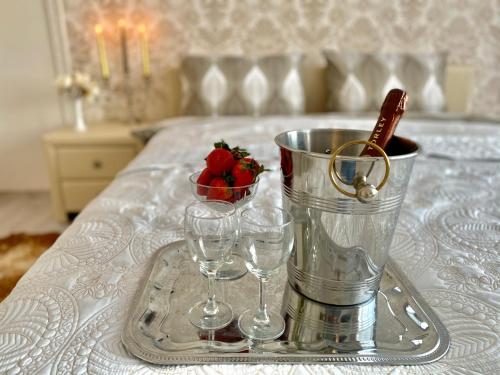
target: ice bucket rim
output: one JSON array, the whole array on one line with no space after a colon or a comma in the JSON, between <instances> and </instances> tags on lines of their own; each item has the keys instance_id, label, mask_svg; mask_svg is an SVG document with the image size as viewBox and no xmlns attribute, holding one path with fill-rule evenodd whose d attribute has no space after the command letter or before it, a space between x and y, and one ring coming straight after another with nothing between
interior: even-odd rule
<instances>
[{"instance_id":1,"label":"ice bucket rim","mask_svg":"<svg viewBox=\"0 0 500 375\"><path fill-rule=\"evenodd\" d=\"M313 129L298 129L285 131L280 133L275 136L274 141L279 147L297 153L304 153L316 157L326 159L330 159L332 155L327 154L303 150L291 147L283 142L280 138L287 134L294 133L315 133L335 131L346 131L352 133L357 133L365 135L361 139L367 140L371 133L371 131L356 129L334 128L317 128ZM408 138L395 135L393 137L414 145L414 151L399 155L388 156L390 160L395 160L411 158L415 157L419 154L421 147L418 143ZM339 155L336 159L349 160L357 159L360 157L354 156ZM363 156L363 159L367 158L377 160L382 159L382 156L377 157L369 156Z\"/></svg>"}]
</instances>

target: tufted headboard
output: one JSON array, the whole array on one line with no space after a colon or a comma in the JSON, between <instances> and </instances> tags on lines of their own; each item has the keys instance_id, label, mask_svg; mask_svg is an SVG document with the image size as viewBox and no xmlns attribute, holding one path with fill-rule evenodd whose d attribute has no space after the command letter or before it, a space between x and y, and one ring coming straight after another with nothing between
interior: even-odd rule
<instances>
[{"instance_id":1,"label":"tufted headboard","mask_svg":"<svg viewBox=\"0 0 500 375\"><path fill-rule=\"evenodd\" d=\"M305 56L302 63L301 73L304 87L305 104L305 113L311 113L326 112L327 82L326 64L324 60L314 56ZM473 85L474 70L472 66L466 65L447 65L444 80L444 88L447 105L446 104L447 112L454 113L465 113L467 110L468 100L470 96ZM183 93L182 75L180 67L175 67L165 72L164 84L167 88L168 101L166 104L166 109L169 117L182 115Z\"/></svg>"}]
</instances>

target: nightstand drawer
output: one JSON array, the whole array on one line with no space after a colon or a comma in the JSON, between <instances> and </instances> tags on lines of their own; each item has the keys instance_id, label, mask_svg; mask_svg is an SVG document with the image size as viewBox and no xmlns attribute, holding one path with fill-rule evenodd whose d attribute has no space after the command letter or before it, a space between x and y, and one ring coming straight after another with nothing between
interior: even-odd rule
<instances>
[{"instance_id":1,"label":"nightstand drawer","mask_svg":"<svg viewBox=\"0 0 500 375\"><path fill-rule=\"evenodd\" d=\"M85 147L59 148L57 152L60 176L63 178L108 178L113 177L129 163L134 157L137 151L132 147L128 147Z\"/></svg>"},{"instance_id":2,"label":"nightstand drawer","mask_svg":"<svg viewBox=\"0 0 500 375\"><path fill-rule=\"evenodd\" d=\"M110 184L111 180L100 180L98 181L65 181L62 185L62 193L64 204L66 211L78 212L82 209L103 190Z\"/></svg>"}]
</instances>

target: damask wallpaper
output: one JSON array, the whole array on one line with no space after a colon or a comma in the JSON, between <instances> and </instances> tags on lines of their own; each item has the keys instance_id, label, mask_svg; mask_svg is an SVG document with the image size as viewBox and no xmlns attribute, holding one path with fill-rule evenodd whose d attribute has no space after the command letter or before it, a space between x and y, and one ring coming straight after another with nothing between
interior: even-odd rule
<instances>
[{"instance_id":1,"label":"damask wallpaper","mask_svg":"<svg viewBox=\"0 0 500 375\"><path fill-rule=\"evenodd\" d=\"M111 73L110 81L102 85L103 93L97 103L87 105L88 117L125 120L129 116L143 120L158 119L178 111L180 99L166 88L180 85L175 70L184 54L235 54L256 55L285 52L303 51L321 64L320 51L325 48L350 51L417 52L449 51L449 63L473 65L475 72L474 86L467 112L475 114L489 114L500 118L500 4L499 0L264 0L64 0L73 69L86 71L100 78L98 55L94 29L95 24L102 23ZM142 23L146 25L149 38L152 79L147 81L143 79L137 26ZM123 79L120 37L117 26L119 18L127 20L129 26L127 35L130 77L126 85ZM130 94L127 101L127 89Z\"/></svg>"}]
</instances>

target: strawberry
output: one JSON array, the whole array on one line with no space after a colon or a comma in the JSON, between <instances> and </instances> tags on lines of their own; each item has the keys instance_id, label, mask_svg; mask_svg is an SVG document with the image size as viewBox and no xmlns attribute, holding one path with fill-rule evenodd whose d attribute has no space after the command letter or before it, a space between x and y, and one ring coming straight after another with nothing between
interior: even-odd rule
<instances>
[{"instance_id":1,"label":"strawberry","mask_svg":"<svg viewBox=\"0 0 500 375\"><path fill-rule=\"evenodd\" d=\"M210 200L216 200L231 201L233 196L232 190L229 185L224 178L219 177L215 177L210 183L210 187L208 188L207 199Z\"/></svg>"},{"instance_id":2,"label":"strawberry","mask_svg":"<svg viewBox=\"0 0 500 375\"><path fill-rule=\"evenodd\" d=\"M198 186L197 187L197 193L200 195L206 196L207 194L208 188L207 188L214 177L206 167L200 174L198 177L197 182Z\"/></svg>"},{"instance_id":3,"label":"strawberry","mask_svg":"<svg viewBox=\"0 0 500 375\"><path fill-rule=\"evenodd\" d=\"M224 172L228 172L232 169L236 162L231 151L230 152L229 146L222 141L222 142L214 144L215 149L211 151L205 160L206 160L207 167L210 172L211 173L216 176L221 176Z\"/></svg>"},{"instance_id":4,"label":"strawberry","mask_svg":"<svg viewBox=\"0 0 500 375\"><path fill-rule=\"evenodd\" d=\"M267 169L262 165L254 159L249 157L246 157L245 156L244 161L251 165L254 171L255 175L256 176L257 176L265 171L269 171L269 169Z\"/></svg>"},{"instance_id":5,"label":"strawberry","mask_svg":"<svg viewBox=\"0 0 500 375\"><path fill-rule=\"evenodd\" d=\"M234 179L234 187L238 187L250 185L254 182L255 176L254 167L252 163L248 163L245 159L241 159L232 169L231 173Z\"/></svg>"},{"instance_id":6,"label":"strawberry","mask_svg":"<svg viewBox=\"0 0 500 375\"><path fill-rule=\"evenodd\" d=\"M250 185L255 182L257 175L266 170L259 163L253 159L248 157L243 157L245 158L240 159L237 163L233 168L231 172L233 178L234 194L234 198L236 201L245 197L250 194L250 189L242 187Z\"/></svg>"}]
</instances>

